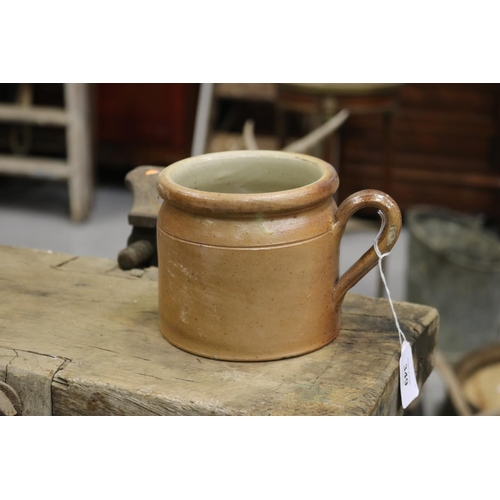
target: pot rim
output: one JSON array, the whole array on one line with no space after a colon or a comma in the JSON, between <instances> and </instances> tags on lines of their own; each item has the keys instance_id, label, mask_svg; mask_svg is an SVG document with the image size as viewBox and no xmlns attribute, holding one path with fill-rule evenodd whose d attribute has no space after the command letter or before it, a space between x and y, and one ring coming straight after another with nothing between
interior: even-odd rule
<instances>
[{"instance_id":1,"label":"pot rim","mask_svg":"<svg viewBox=\"0 0 500 500\"><path fill-rule=\"evenodd\" d=\"M336 192L339 184L338 174L330 164L320 159L307 155L289 152L265 150L242 150L211 153L196 156L181 160L167 167L158 175L157 186L159 194L165 201L185 210L231 214L283 212L299 211L322 203ZM179 184L172 179L172 175L180 170L188 168L201 162L210 162L227 159L250 158L256 157L272 159L276 158L289 160L294 162L301 161L313 164L323 172L319 179L309 184L296 188L279 191L260 193L222 193L198 190L186 187Z\"/></svg>"}]
</instances>

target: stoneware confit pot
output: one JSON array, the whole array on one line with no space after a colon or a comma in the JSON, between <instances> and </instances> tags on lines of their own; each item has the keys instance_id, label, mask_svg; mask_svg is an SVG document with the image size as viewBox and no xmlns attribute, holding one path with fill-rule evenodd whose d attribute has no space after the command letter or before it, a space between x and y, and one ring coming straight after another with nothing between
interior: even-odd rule
<instances>
[{"instance_id":1,"label":"stoneware confit pot","mask_svg":"<svg viewBox=\"0 0 500 500\"><path fill-rule=\"evenodd\" d=\"M354 212L365 207L374 207L385 213L386 223L378 245L382 253L389 251L397 240L401 227L401 213L392 198L380 191L365 190L349 196L337 209L333 196L340 182L332 165L311 156L286 152L257 150L211 153L182 160L164 169L158 177L158 190L164 201L159 213L157 229L158 247L160 327L163 335L171 344L196 355L222 360L245 361L275 360L299 355L316 350L330 343L339 334L341 321L340 308L346 292L377 264L377 255L372 247L339 279L339 246L347 221Z\"/></svg>"}]
</instances>

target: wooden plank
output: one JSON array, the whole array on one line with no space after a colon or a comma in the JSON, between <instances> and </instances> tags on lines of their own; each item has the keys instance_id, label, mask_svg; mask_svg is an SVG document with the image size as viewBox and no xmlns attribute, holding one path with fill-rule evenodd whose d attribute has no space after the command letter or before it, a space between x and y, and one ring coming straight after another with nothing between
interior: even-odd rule
<instances>
[{"instance_id":1,"label":"wooden plank","mask_svg":"<svg viewBox=\"0 0 500 500\"><path fill-rule=\"evenodd\" d=\"M17 356L16 352L12 349L6 349L0 348L0 382L6 382L7 372L7 368L11 361Z\"/></svg>"},{"instance_id":2,"label":"wooden plank","mask_svg":"<svg viewBox=\"0 0 500 500\"><path fill-rule=\"evenodd\" d=\"M432 133L422 128L418 134L403 133L400 129L394 139L394 152L400 154L400 160L407 166L414 156L420 157L425 161L429 161L429 156L436 158L442 157L443 162L451 161L457 164L458 168L463 168L461 164L465 159L466 164L474 160L475 166L489 168L488 164L483 160L490 154L491 146L491 138L487 136L456 135L440 133ZM374 128L367 134L367 130L351 127L345 135L343 154L347 161L354 159L357 155L370 154L375 158L379 158L382 145L382 135L379 122L378 129Z\"/></svg>"},{"instance_id":3,"label":"wooden plank","mask_svg":"<svg viewBox=\"0 0 500 500\"><path fill-rule=\"evenodd\" d=\"M27 416L48 416L52 415L52 381L55 374L67 361L64 359L49 355L43 355L36 353L18 350L16 348L14 358L12 358L6 367L6 383L10 385L17 393L22 403L22 415Z\"/></svg>"},{"instance_id":4,"label":"wooden plank","mask_svg":"<svg viewBox=\"0 0 500 500\"><path fill-rule=\"evenodd\" d=\"M470 173L463 173L459 176L452 172L438 172L427 170L408 170L402 169L394 173L394 178L416 184L441 184L451 186L462 186L472 188L500 190L500 174Z\"/></svg>"},{"instance_id":5,"label":"wooden plank","mask_svg":"<svg viewBox=\"0 0 500 500\"><path fill-rule=\"evenodd\" d=\"M414 183L402 181L392 181L389 194L394 198L401 210L405 210L413 205L420 204L428 204L440 206L445 206L463 213L477 213L492 214L498 211L498 191L491 189L477 189L466 186L447 186L444 191L442 184L422 184L420 189L416 189ZM343 176L340 200L357 191L368 188L373 189L383 189L383 177L367 177L352 176L347 174ZM347 173L349 169L349 164L346 168ZM373 211L373 217L377 213Z\"/></svg>"},{"instance_id":6,"label":"wooden plank","mask_svg":"<svg viewBox=\"0 0 500 500\"><path fill-rule=\"evenodd\" d=\"M478 136L491 135L495 133L495 121L493 116L478 115L457 110L453 112L444 113L434 109L432 110L402 110L398 116L396 125L398 133L402 132L419 134L423 130L429 133L447 134L466 135L471 137Z\"/></svg>"},{"instance_id":7,"label":"wooden plank","mask_svg":"<svg viewBox=\"0 0 500 500\"><path fill-rule=\"evenodd\" d=\"M0 155L0 173L9 175L41 178L45 178L53 180L65 180L69 178L70 169L68 164L62 160L58 160L42 158Z\"/></svg>"},{"instance_id":8,"label":"wooden plank","mask_svg":"<svg viewBox=\"0 0 500 500\"><path fill-rule=\"evenodd\" d=\"M52 387L53 415L361 415L401 413L398 386L399 341L387 301L349 294L344 302L342 331L335 341L318 351L292 359L257 363L236 363L211 360L186 353L170 345L159 333L158 322L157 283L143 275L131 278L128 271L118 275L110 274L114 261L83 264L75 257L51 255L20 248L0 247L0 281L0 347L7 360L14 351L27 351L68 361L54 376ZM403 330L414 347L414 360L420 386L432 370L437 331L437 313L433 308L398 302L396 307Z\"/></svg>"},{"instance_id":9,"label":"wooden plank","mask_svg":"<svg viewBox=\"0 0 500 500\"><path fill-rule=\"evenodd\" d=\"M55 373L68 361L60 358L14 349L0 349L0 381L6 383L14 389L22 402L22 415L31 416L45 416L52 415L52 380Z\"/></svg>"},{"instance_id":10,"label":"wooden plank","mask_svg":"<svg viewBox=\"0 0 500 500\"><path fill-rule=\"evenodd\" d=\"M31 124L41 126L65 126L68 122L68 115L64 109L37 106L31 107L22 107L18 105L6 104L0 104L0 121L18 123Z\"/></svg>"},{"instance_id":11,"label":"wooden plank","mask_svg":"<svg viewBox=\"0 0 500 500\"><path fill-rule=\"evenodd\" d=\"M270 83L216 83L214 91L216 97L222 99L257 101L268 102L274 102L277 96L277 91L276 84Z\"/></svg>"},{"instance_id":12,"label":"wooden plank","mask_svg":"<svg viewBox=\"0 0 500 500\"><path fill-rule=\"evenodd\" d=\"M495 105L495 95L498 89L498 84L476 84L463 83L455 84L407 84L402 87L401 98L402 106L406 108L429 109L433 109L445 112L453 112L459 109L478 114L485 113L489 113Z\"/></svg>"},{"instance_id":13,"label":"wooden plank","mask_svg":"<svg viewBox=\"0 0 500 500\"><path fill-rule=\"evenodd\" d=\"M208 152L216 152L240 149L244 149L242 133L215 132L208 144ZM273 136L258 135L256 139L259 149L266 150L275 150L279 149L279 146L277 138Z\"/></svg>"},{"instance_id":14,"label":"wooden plank","mask_svg":"<svg viewBox=\"0 0 500 500\"><path fill-rule=\"evenodd\" d=\"M459 176L455 173L436 170L400 168L392 173L392 176L395 181L403 181L414 184L416 190L419 184L427 185L436 184L441 184L449 186L459 186L472 188L500 190L500 174L486 173L462 172ZM356 164L356 176L361 178L380 177L382 174L382 167L379 165ZM355 170L346 167L346 172Z\"/></svg>"},{"instance_id":15,"label":"wooden plank","mask_svg":"<svg viewBox=\"0 0 500 500\"><path fill-rule=\"evenodd\" d=\"M494 173L489 165L480 160L475 157L459 157L436 153L429 154L420 152L408 153L393 152L394 164L399 166L394 171L401 169L425 169L452 172L458 175L470 173ZM361 164L376 165L380 167L380 151L367 149L363 150L359 149L355 150L350 147L344 151L344 164Z\"/></svg>"}]
</instances>

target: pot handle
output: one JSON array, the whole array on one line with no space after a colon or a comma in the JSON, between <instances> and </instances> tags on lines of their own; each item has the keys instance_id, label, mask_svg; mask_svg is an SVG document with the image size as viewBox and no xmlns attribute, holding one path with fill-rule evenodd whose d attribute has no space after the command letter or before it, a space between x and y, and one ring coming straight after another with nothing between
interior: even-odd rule
<instances>
[{"instance_id":1,"label":"pot handle","mask_svg":"<svg viewBox=\"0 0 500 500\"><path fill-rule=\"evenodd\" d=\"M362 208L373 207L381 211L385 216L385 226L379 240L379 249L382 254L390 251L398 239L402 225L401 213L396 203L389 195L377 190L363 190L352 195L345 199L337 209L334 228L339 233L339 241L345 230L347 222L352 215ZM334 308L339 309L348 290L352 287L374 267L379 260L373 246L340 277L335 284L333 293Z\"/></svg>"}]
</instances>

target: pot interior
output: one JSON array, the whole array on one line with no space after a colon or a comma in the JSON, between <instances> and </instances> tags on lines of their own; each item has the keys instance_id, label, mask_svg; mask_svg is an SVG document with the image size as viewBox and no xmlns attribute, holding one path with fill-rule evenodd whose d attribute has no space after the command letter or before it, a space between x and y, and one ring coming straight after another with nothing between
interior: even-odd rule
<instances>
[{"instance_id":1,"label":"pot interior","mask_svg":"<svg viewBox=\"0 0 500 500\"><path fill-rule=\"evenodd\" d=\"M325 173L319 165L300 158L260 157L249 157L236 158L220 158L188 164L174 170L170 175L171 180L180 186L201 191L223 193L241 194L279 192L299 188L318 181Z\"/></svg>"}]
</instances>

